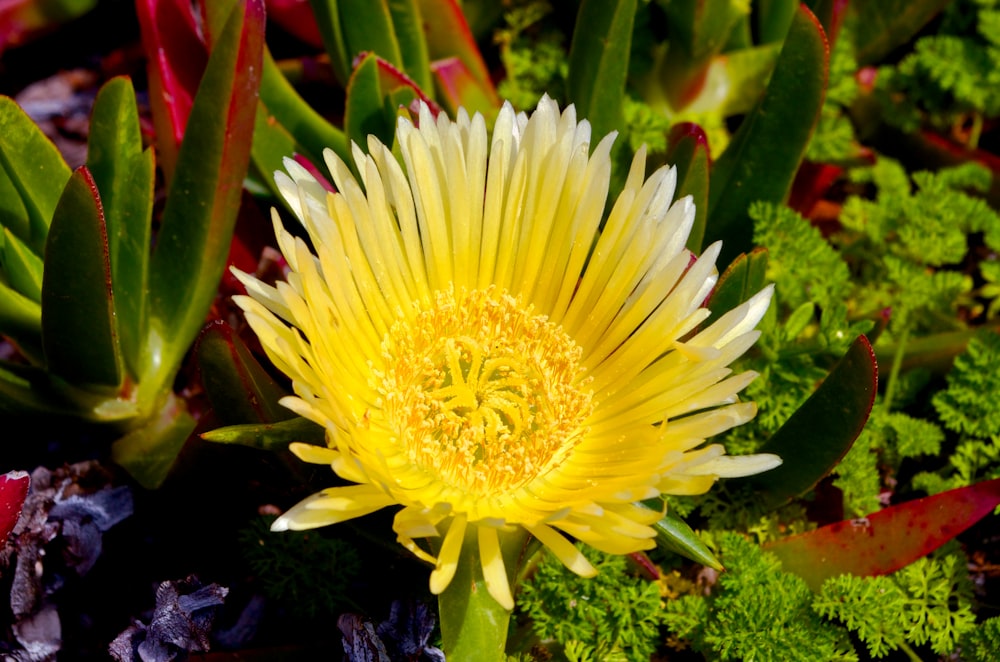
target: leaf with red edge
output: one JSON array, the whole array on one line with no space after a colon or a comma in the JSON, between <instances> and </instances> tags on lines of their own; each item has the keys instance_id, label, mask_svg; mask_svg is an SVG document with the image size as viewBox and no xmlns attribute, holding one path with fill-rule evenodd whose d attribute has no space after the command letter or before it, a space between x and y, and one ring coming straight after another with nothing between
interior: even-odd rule
<instances>
[{"instance_id":1,"label":"leaf with red edge","mask_svg":"<svg viewBox=\"0 0 1000 662\"><path fill-rule=\"evenodd\" d=\"M469 112L480 111L486 117L495 116L501 102L481 52L468 24L460 3L456 0L418 0L432 69L437 77L442 66L434 62L454 58L462 64L461 69L469 77L469 84L475 87L475 93L470 89L466 90L471 105L463 104Z\"/></svg>"},{"instance_id":2,"label":"leaf with red edge","mask_svg":"<svg viewBox=\"0 0 1000 662\"><path fill-rule=\"evenodd\" d=\"M271 423L292 418L295 414L277 402L289 393L277 383L260 364L239 337L226 322L218 320L205 327L196 344L195 349L203 386L211 402L217 420L223 425L255 423Z\"/></svg>"},{"instance_id":3,"label":"leaf with red edge","mask_svg":"<svg viewBox=\"0 0 1000 662\"><path fill-rule=\"evenodd\" d=\"M489 125L493 124L500 108L494 96L480 87L474 77L463 62L456 57L433 61L431 67L434 77L437 91L443 105L451 116L455 116L459 107L465 108L469 113L480 112Z\"/></svg>"},{"instance_id":4,"label":"leaf with red edge","mask_svg":"<svg viewBox=\"0 0 1000 662\"><path fill-rule=\"evenodd\" d=\"M30 475L23 471L12 471L0 476L0 548L16 525L30 486Z\"/></svg>"},{"instance_id":5,"label":"leaf with red edge","mask_svg":"<svg viewBox=\"0 0 1000 662\"><path fill-rule=\"evenodd\" d=\"M759 490L757 497L765 506L774 508L806 493L833 469L850 448L866 424L877 392L877 365L873 349L865 336L860 335L815 391L758 451L764 453L774 453L783 459L782 466L741 480Z\"/></svg>"},{"instance_id":6,"label":"leaf with red edge","mask_svg":"<svg viewBox=\"0 0 1000 662\"><path fill-rule=\"evenodd\" d=\"M157 137L158 157L168 182L171 181L179 149L198 87L208 59L208 49L199 32L190 0L137 0L135 4L143 48L146 55L150 105Z\"/></svg>"},{"instance_id":7,"label":"leaf with red edge","mask_svg":"<svg viewBox=\"0 0 1000 662\"><path fill-rule=\"evenodd\" d=\"M687 242L688 249L695 253L700 253L704 234L708 205L709 178L711 161L707 136L702 128L695 123L683 122L673 126L669 132L666 161L677 168L677 187L675 198L691 195L696 208L696 217Z\"/></svg>"},{"instance_id":8,"label":"leaf with red edge","mask_svg":"<svg viewBox=\"0 0 1000 662\"><path fill-rule=\"evenodd\" d=\"M814 591L819 589L825 579L847 573L860 576L882 575L894 572L924 556L960 534L1000 505L1000 479L994 479L892 506L863 518L836 522L813 531L770 542L763 547L778 556L786 570L801 576Z\"/></svg>"}]
</instances>

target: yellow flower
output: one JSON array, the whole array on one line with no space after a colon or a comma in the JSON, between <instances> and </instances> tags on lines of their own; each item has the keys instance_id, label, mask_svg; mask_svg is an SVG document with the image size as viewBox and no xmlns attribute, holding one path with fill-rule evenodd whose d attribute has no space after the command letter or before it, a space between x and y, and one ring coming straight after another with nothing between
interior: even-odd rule
<instances>
[{"instance_id":1,"label":"yellow flower","mask_svg":"<svg viewBox=\"0 0 1000 662\"><path fill-rule=\"evenodd\" d=\"M565 534L611 554L652 548L657 513L634 503L660 494L702 494L718 478L766 471L781 462L775 455L731 457L704 439L752 419L757 409L737 396L756 374L733 374L728 366L753 344L772 293L769 287L705 328L705 301L717 279L718 243L697 259L684 247L696 211L690 197L673 202L676 170L662 167L645 180L645 151L636 154L622 192L602 225L610 178L612 134L591 150L590 125L546 97L530 117L504 106L489 137L483 118L460 112L456 121L421 110L417 126L402 118L395 132L402 163L380 141L369 139L367 156L355 145L353 155L360 181L330 149L324 154L338 193L328 193L305 169L288 159L276 182L306 230L316 253L286 230L273 212L278 243L291 269L287 281L272 287L238 272L250 295L236 299L271 360L292 379L295 393L282 404L325 428L328 447L292 443L291 450L304 461L327 464L349 485L328 488L302 501L275 521L274 531L330 525L398 504L393 527L400 544L434 565L429 588L439 594L451 582L467 529L476 536L488 591L507 610L514 606L499 546L499 533L520 526L549 548L566 566L585 577L596 572ZM436 558L415 540L443 535Z\"/></svg>"}]
</instances>

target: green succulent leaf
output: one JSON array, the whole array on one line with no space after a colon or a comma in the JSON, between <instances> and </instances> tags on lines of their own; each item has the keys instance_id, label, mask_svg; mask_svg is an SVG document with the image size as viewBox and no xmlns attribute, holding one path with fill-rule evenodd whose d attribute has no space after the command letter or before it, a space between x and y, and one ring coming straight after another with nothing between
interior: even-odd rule
<instances>
[{"instance_id":1,"label":"green succulent leaf","mask_svg":"<svg viewBox=\"0 0 1000 662\"><path fill-rule=\"evenodd\" d=\"M146 335L146 300L155 178L154 152L149 148L144 151L134 90L129 78L117 77L105 84L98 93L91 117L87 164L100 194L107 227L115 309L125 365L135 380L140 378L140 358Z\"/></svg>"},{"instance_id":2,"label":"green succulent leaf","mask_svg":"<svg viewBox=\"0 0 1000 662\"><path fill-rule=\"evenodd\" d=\"M760 0L756 3L755 8L758 20L757 25L760 43L773 43L783 41L799 4L801 0Z\"/></svg>"},{"instance_id":3,"label":"green succulent leaf","mask_svg":"<svg viewBox=\"0 0 1000 662\"><path fill-rule=\"evenodd\" d=\"M53 214L45 253L46 261L42 292L42 341L49 371L71 384L117 390L123 383L122 362L114 304L107 230L100 197L88 169L83 166L74 172Z\"/></svg>"},{"instance_id":4,"label":"green succulent leaf","mask_svg":"<svg viewBox=\"0 0 1000 662\"><path fill-rule=\"evenodd\" d=\"M373 52L399 68L405 67L393 20L394 16L393 6L400 3L391 3L385 0L310 0L323 41L336 75L345 85L351 75L355 59L365 52Z\"/></svg>"},{"instance_id":5,"label":"green succulent leaf","mask_svg":"<svg viewBox=\"0 0 1000 662\"><path fill-rule=\"evenodd\" d=\"M0 332L15 343L23 354L27 355L34 362L43 363L44 359L41 347L41 306L36 302L22 294L8 285L0 282Z\"/></svg>"},{"instance_id":6,"label":"green succulent leaf","mask_svg":"<svg viewBox=\"0 0 1000 662\"><path fill-rule=\"evenodd\" d=\"M41 299L41 289L44 263L42 259L7 228L3 228L0 238L0 273L13 289L33 301L40 303Z\"/></svg>"},{"instance_id":7,"label":"green succulent leaf","mask_svg":"<svg viewBox=\"0 0 1000 662\"><path fill-rule=\"evenodd\" d=\"M206 327L200 336L195 350L203 386L211 402L215 416L222 425L257 422L270 423L291 418L295 415L277 402L288 393L263 368L229 325L220 320Z\"/></svg>"},{"instance_id":8,"label":"green succulent leaf","mask_svg":"<svg viewBox=\"0 0 1000 662\"><path fill-rule=\"evenodd\" d=\"M881 0L877 2L852 2L849 6L848 21L850 25L855 47L855 56L859 65L875 64L899 46L909 41L952 0Z\"/></svg>"},{"instance_id":9,"label":"green succulent leaf","mask_svg":"<svg viewBox=\"0 0 1000 662\"><path fill-rule=\"evenodd\" d=\"M723 566L705 543L689 525L678 515L672 511L668 507L663 518L653 525L656 532L657 546L661 549L681 555L696 562L717 570L722 570Z\"/></svg>"},{"instance_id":10,"label":"green succulent leaf","mask_svg":"<svg viewBox=\"0 0 1000 662\"><path fill-rule=\"evenodd\" d=\"M26 243L38 256L43 254L50 220L64 188L71 175L71 170L54 144L11 98L0 95L0 179L6 180L0 189L4 199L10 191L15 191L21 203L0 201L0 222ZM19 216L19 209L24 211L25 217Z\"/></svg>"},{"instance_id":11,"label":"green succulent leaf","mask_svg":"<svg viewBox=\"0 0 1000 662\"><path fill-rule=\"evenodd\" d=\"M825 93L829 54L826 38L818 21L802 4L794 17L764 96L752 112L745 117L729 145L713 165L709 198L709 210L705 241L711 243L720 239L724 240L720 263L725 264L739 253L751 249L752 225L747 213L750 203L758 200L782 202L786 199L819 115Z\"/></svg>"},{"instance_id":12,"label":"green succulent leaf","mask_svg":"<svg viewBox=\"0 0 1000 662\"><path fill-rule=\"evenodd\" d=\"M194 101L151 259L149 275L149 325L158 346L149 346L146 361L149 367L144 380L155 370L155 381L165 386L169 385L182 359L198 334L215 295L226 263L242 193L242 186L248 167L262 57L264 32L263 0L237 4L215 44Z\"/></svg>"},{"instance_id":13,"label":"green succulent leaf","mask_svg":"<svg viewBox=\"0 0 1000 662\"><path fill-rule=\"evenodd\" d=\"M617 0L613 2L598 0L583 0L580 4L570 50L568 84L569 101L574 104L580 117L588 119L595 136L603 136L622 126L622 106L625 89L637 0Z\"/></svg>"},{"instance_id":14,"label":"green succulent leaf","mask_svg":"<svg viewBox=\"0 0 1000 662\"><path fill-rule=\"evenodd\" d=\"M784 461L778 468L742 480L758 489L764 505L774 508L804 494L828 474L851 447L867 421L877 390L877 366L873 350L864 335L857 338L843 357L809 398L761 448L760 452L777 454Z\"/></svg>"},{"instance_id":15,"label":"green succulent leaf","mask_svg":"<svg viewBox=\"0 0 1000 662\"><path fill-rule=\"evenodd\" d=\"M200 434L202 439L217 443L237 444L268 451L281 451L286 449L291 442L302 442L321 446L325 444L325 429L310 420L300 417L271 423L258 423L238 424L221 427Z\"/></svg>"},{"instance_id":16,"label":"green succulent leaf","mask_svg":"<svg viewBox=\"0 0 1000 662\"><path fill-rule=\"evenodd\" d=\"M360 59L352 74L347 87L347 98L345 110L344 127L349 140L366 149L368 135L375 135L383 144L391 145L393 141L395 112L387 112L379 74L379 57L373 53L365 53ZM347 162L352 163L353 159Z\"/></svg>"},{"instance_id":17,"label":"green succulent leaf","mask_svg":"<svg viewBox=\"0 0 1000 662\"><path fill-rule=\"evenodd\" d=\"M184 401L170 392L158 412L145 420L141 426L130 431L112 444L111 459L126 470L145 489L156 489L162 485L181 450L196 426L196 422L186 408Z\"/></svg>"},{"instance_id":18,"label":"green succulent leaf","mask_svg":"<svg viewBox=\"0 0 1000 662\"><path fill-rule=\"evenodd\" d=\"M455 0L418 0L423 21L428 53L431 60L430 67L440 86L443 78L460 71L465 82L456 98L470 113L480 111L490 124L501 104L499 97L482 54L467 22L464 11L467 7Z\"/></svg>"}]
</instances>

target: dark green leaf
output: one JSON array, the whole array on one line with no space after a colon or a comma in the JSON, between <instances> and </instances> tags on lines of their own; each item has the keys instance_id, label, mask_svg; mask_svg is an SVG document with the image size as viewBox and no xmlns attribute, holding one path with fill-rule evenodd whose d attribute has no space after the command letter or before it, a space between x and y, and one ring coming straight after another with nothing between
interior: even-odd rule
<instances>
[{"instance_id":1,"label":"dark green leaf","mask_svg":"<svg viewBox=\"0 0 1000 662\"><path fill-rule=\"evenodd\" d=\"M729 145L713 166L709 196L709 211L705 242L724 241L719 263L726 264L738 254L752 248L752 226L747 211L751 202L759 200L781 203L786 199L822 107L828 72L828 46L821 26L805 6L800 6L794 18L764 96L754 110L745 117Z\"/></svg>"},{"instance_id":2,"label":"dark green leaf","mask_svg":"<svg viewBox=\"0 0 1000 662\"><path fill-rule=\"evenodd\" d=\"M117 390L123 382L122 363L113 298L107 230L99 196L89 170L84 166L74 172L54 212L46 246L42 296L42 341L49 370L71 384L99 386Z\"/></svg>"},{"instance_id":3,"label":"dark green leaf","mask_svg":"<svg viewBox=\"0 0 1000 662\"><path fill-rule=\"evenodd\" d=\"M140 379L140 355L146 338L145 299L147 287L155 175L155 167L152 149L144 152L134 91L129 78L117 77L105 84L98 93L91 119L87 163L99 191L107 225L115 308L125 364L135 380Z\"/></svg>"},{"instance_id":4,"label":"dark green leaf","mask_svg":"<svg viewBox=\"0 0 1000 662\"><path fill-rule=\"evenodd\" d=\"M784 39L797 8L800 0L758 0L754 7L758 20L758 27L759 43L773 43L780 42Z\"/></svg>"},{"instance_id":5,"label":"dark green leaf","mask_svg":"<svg viewBox=\"0 0 1000 662\"><path fill-rule=\"evenodd\" d=\"M808 399L760 449L761 453L773 453L782 458L782 466L744 480L757 489L766 507L776 507L806 493L831 471L851 447L867 421L877 390L877 366L872 348L865 336L859 336L818 388Z\"/></svg>"},{"instance_id":6,"label":"dark green leaf","mask_svg":"<svg viewBox=\"0 0 1000 662\"><path fill-rule=\"evenodd\" d=\"M932 19L949 4L951 0L880 0L876 2L850 2L847 19L855 45L855 58L860 66L875 64L898 47L908 42Z\"/></svg>"},{"instance_id":7,"label":"dark green leaf","mask_svg":"<svg viewBox=\"0 0 1000 662\"><path fill-rule=\"evenodd\" d=\"M273 423L260 423L232 425L205 432L200 435L203 440L219 443L237 444L270 451L285 450L291 442L302 442L317 445L325 445L325 430L314 422L299 417Z\"/></svg>"},{"instance_id":8,"label":"dark green leaf","mask_svg":"<svg viewBox=\"0 0 1000 662\"><path fill-rule=\"evenodd\" d=\"M580 4L570 49L568 83L569 101L575 105L578 115L589 120L595 137L602 137L622 126L622 109L637 0L583 0Z\"/></svg>"},{"instance_id":9,"label":"dark green leaf","mask_svg":"<svg viewBox=\"0 0 1000 662\"><path fill-rule=\"evenodd\" d=\"M358 63L348 83L344 122L344 126L348 139L356 143L363 149L367 149L367 137L372 134L386 145L393 145L394 127L395 114L387 116L386 109L380 82L377 57L371 53L366 53Z\"/></svg>"},{"instance_id":10,"label":"dark green leaf","mask_svg":"<svg viewBox=\"0 0 1000 662\"><path fill-rule=\"evenodd\" d=\"M51 141L11 98L0 95L0 165L11 185L2 189L14 189L19 196L27 217L23 222L14 222L7 218L0 218L2 222L16 234L38 254L43 255L48 229L53 213L71 172L58 150ZM3 203L5 213L13 210L7 203Z\"/></svg>"},{"instance_id":11,"label":"dark green leaf","mask_svg":"<svg viewBox=\"0 0 1000 662\"><path fill-rule=\"evenodd\" d=\"M719 570L723 569L722 565L704 542L684 520L670 510L668 505L664 517L652 526L656 531L657 546L661 549L678 554L706 566Z\"/></svg>"},{"instance_id":12,"label":"dark green leaf","mask_svg":"<svg viewBox=\"0 0 1000 662\"><path fill-rule=\"evenodd\" d=\"M162 346L148 348L146 381L155 370L155 380L164 386L169 385L182 359L196 337L214 300L230 247L249 160L263 50L264 27L263 0L237 3L212 51L191 112L150 263L149 280L149 322L153 336Z\"/></svg>"},{"instance_id":13,"label":"dark green leaf","mask_svg":"<svg viewBox=\"0 0 1000 662\"><path fill-rule=\"evenodd\" d=\"M269 423L294 417L292 412L278 403L279 399L288 394L261 366L228 324L220 320L209 325L203 330L196 347L196 354L203 386L211 402L216 418L224 425L242 423Z\"/></svg>"},{"instance_id":14,"label":"dark green leaf","mask_svg":"<svg viewBox=\"0 0 1000 662\"><path fill-rule=\"evenodd\" d=\"M322 37L325 50L328 56L335 75L342 84L346 85L352 70L352 60L356 53L349 52L343 27L339 5L339 0L308 0Z\"/></svg>"},{"instance_id":15,"label":"dark green leaf","mask_svg":"<svg viewBox=\"0 0 1000 662\"><path fill-rule=\"evenodd\" d=\"M734 259L720 277L707 302L707 306L713 314L703 322L703 326L707 326L724 313L735 308L759 292L766 285L766 273L768 254L765 248L755 248L748 254L741 254Z\"/></svg>"},{"instance_id":16,"label":"dark green leaf","mask_svg":"<svg viewBox=\"0 0 1000 662\"><path fill-rule=\"evenodd\" d=\"M430 24L444 15L443 13L422 14L419 0L393 0L388 3L400 56L398 67L421 88L431 94L433 88L429 64L430 60L427 39L425 32Z\"/></svg>"}]
</instances>

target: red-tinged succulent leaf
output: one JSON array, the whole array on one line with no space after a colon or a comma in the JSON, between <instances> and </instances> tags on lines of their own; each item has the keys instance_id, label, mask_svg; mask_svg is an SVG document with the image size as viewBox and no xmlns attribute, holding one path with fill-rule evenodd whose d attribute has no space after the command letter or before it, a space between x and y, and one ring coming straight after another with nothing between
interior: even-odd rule
<instances>
[{"instance_id":1,"label":"red-tinged succulent leaf","mask_svg":"<svg viewBox=\"0 0 1000 662\"><path fill-rule=\"evenodd\" d=\"M198 87L208 59L208 50L199 32L190 0L136 0L136 10L143 48L146 55L150 105L155 126L159 159L168 182L172 181L177 156Z\"/></svg>"},{"instance_id":2,"label":"red-tinged succulent leaf","mask_svg":"<svg viewBox=\"0 0 1000 662\"><path fill-rule=\"evenodd\" d=\"M705 328L726 312L735 308L759 292L766 284L766 271L768 254L765 248L759 247L746 254L741 254L734 259L720 277L708 299L706 305L712 312L710 316L701 325Z\"/></svg>"},{"instance_id":3,"label":"red-tinged succulent leaf","mask_svg":"<svg viewBox=\"0 0 1000 662\"><path fill-rule=\"evenodd\" d=\"M107 229L98 190L86 166L82 166L73 173L55 210L48 236L42 294L42 341L49 370L73 385L102 387L116 391L123 383L122 359L118 336L118 325L114 307Z\"/></svg>"},{"instance_id":4,"label":"red-tinged succulent leaf","mask_svg":"<svg viewBox=\"0 0 1000 662\"><path fill-rule=\"evenodd\" d=\"M203 324L214 299L228 257L248 166L257 106L257 94L262 65L264 30L263 0L237 2L213 49L191 111L188 128L180 151L174 181L170 188L150 264L149 287L149 325L162 346L149 348L147 358L156 382L167 388Z\"/></svg>"},{"instance_id":5,"label":"red-tinged succulent leaf","mask_svg":"<svg viewBox=\"0 0 1000 662\"><path fill-rule=\"evenodd\" d=\"M133 378L138 380L142 348L146 337L145 299L147 290L149 251L151 238L155 180L154 151L148 148L144 151L135 94L131 81L125 77L116 77L104 84L97 95L90 122L87 164L100 194L107 227L115 309L124 361Z\"/></svg>"},{"instance_id":6,"label":"red-tinged succulent leaf","mask_svg":"<svg viewBox=\"0 0 1000 662\"><path fill-rule=\"evenodd\" d=\"M418 84L405 73L383 59L376 56L380 86L386 95L391 98L398 98L418 99L428 105L435 117L440 111L440 107ZM409 103L400 102L398 105L409 107ZM401 90L405 94L400 94Z\"/></svg>"},{"instance_id":7,"label":"red-tinged succulent leaf","mask_svg":"<svg viewBox=\"0 0 1000 662\"><path fill-rule=\"evenodd\" d=\"M8 228L28 245L39 256L43 255L48 228L57 203L71 174L71 170L54 144L12 98L0 95L0 181L0 224Z\"/></svg>"},{"instance_id":8,"label":"red-tinged succulent leaf","mask_svg":"<svg viewBox=\"0 0 1000 662\"><path fill-rule=\"evenodd\" d=\"M804 217L809 218L813 209L818 202L824 198L829 189L838 179L843 171L841 166L830 164L805 161L800 167L797 173L787 202L788 206Z\"/></svg>"},{"instance_id":9,"label":"red-tinged succulent leaf","mask_svg":"<svg viewBox=\"0 0 1000 662\"><path fill-rule=\"evenodd\" d=\"M0 547L2 547L7 538L13 530L17 523L30 486L30 475L23 471L10 471L0 477Z\"/></svg>"},{"instance_id":10,"label":"red-tinged succulent leaf","mask_svg":"<svg viewBox=\"0 0 1000 662\"><path fill-rule=\"evenodd\" d=\"M694 253L700 253L707 215L709 182L711 160L707 136L700 126L694 123L684 122L673 126L668 136L666 162L677 168L677 186L675 198L691 195L696 208L696 216L686 247Z\"/></svg>"},{"instance_id":11,"label":"red-tinged succulent leaf","mask_svg":"<svg viewBox=\"0 0 1000 662\"><path fill-rule=\"evenodd\" d=\"M268 20L272 22L309 45L318 48L322 48L323 42L315 17L310 6L309 0L266 0L266 9Z\"/></svg>"},{"instance_id":12,"label":"red-tinged succulent leaf","mask_svg":"<svg viewBox=\"0 0 1000 662\"><path fill-rule=\"evenodd\" d=\"M98 0L3 0L0 4L0 53L11 47L24 45L54 31L60 26L93 10L98 5Z\"/></svg>"},{"instance_id":13,"label":"red-tinged succulent leaf","mask_svg":"<svg viewBox=\"0 0 1000 662\"><path fill-rule=\"evenodd\" d=\"M877 364L874 351L864 335L858 337L816 390L760 449L761 453L773 453L782 458L782 466L741 480L758 490L758 497L765 507L775 508L806 493L831 471L851 447L867 422L877 390Z\"/></svg>"},{"instance_id":14,"label":"red-tinged succulent leaf","mask_svg":"<svg viewBox=\"0 0 1000 662\"><path fill-rule=\"evenodd\" d=\"M386 145L393 145L395 113L386 107L385 96L382 89L378 63L379 59L374 53L365 53L358 60L347 86L347 95L345 107L344 128L349 140L355 143L365 151L367 147L367 136L373 135ZM347 163L354 163L352 158Z\"/></svg>"},{"instance_id":15,"label":"red-tinged succulent leaf","mask_svg":"<svg viewBox=\"0 0 1000 662\"><path fill-rule=\"evenodd\" d=\"M480 112L491 127L499 111L499 105L493 92L482 88L467 69L464 63L455 57L434 61L431 66L441 103L450 115L454 117L460 107L464 108L470 113Z\"/></svg>"},{"instance_id":16,"label":"red-tinged succulent leaf","mask_svg":"<svg viewBox=\"0 0 1000 662\"><path fill-rule=\"evenodd\" d=\"M594 136L604 136L621 126L622 109L637 2L633 0L583 0L580 4L570 48L568 82L569 101L575 104L578 115L589 120Z\"/></svg>"},{"instance_id":17,"label":"red-tinged succulent leaf","mask_svg":"<svg viewBox=\"0 0 1000 662\"><path fill-rule=\"evenodd\" d=\"M705 242L724 240L719 263L724 264L752 247L752 222L747 213L750 203L759 200L781 203L786 199L819 115L824 100L828 71L829 47L821 25L804 4L800 6L794 17L764 96L753 110L743 120L732 141L713 164Z\"/></svg>"},{"instance_id":18,"label":"red-tinged succulent leaf","mask_svg":"<svg viewBox=\"0 0 1000 662\"><path fill-rule=\"evenodd\" d=\"M457 58L464 66L464 70L477 84L479 94L488 108L498 109L501 103L490 74L474 36L471 31L460 3L456 0L418 0L424 28L429 56L432 62L431 69L435 69L433 62L450 58ZM486 111L477 105L476 110Z\"/></svg>"},{"instance_id":19,"label":"red-tinged succulent leaf","mask_svg":"<svg viewBox=\"0 0 1000 662\"><path fill-rule=\"evenodd\" d=\"M239 337L228 324L219 319L204 328L195 347L202 384L211 402L216 418L221 425L260 423L271 423L295 417L292 412L277 402L289 393L277 383L259 363Z\"/></svg>"},{"instance_id":20,"label":"red-tinged succulent leaf","mask_svg":"<svg viewBox=\"0 0 1000 662\"><path fill-rule=\"evenodd\" d=\"M773 541L763 546L781 559L784 569L802 576L813 590L818 590L825 579L842 574L863 576L882 575L894 572L931 552L963 532L1000 505L1000 479L994 479L889 507L863 518L837 522L809 532Z\"/></svg>"},{"instance_id":21,"label":"red-tinged succulent leaf","mask_svg":"<svg viewBox=\"0 0 1000 662\"><path fill-rule=\"evenodd\" d=\"M811 9L822 25L832 46L836 41L841 27L847 15L851 3L847 0L817 0L811 4Z\"/></svg>"}]
</instances>

